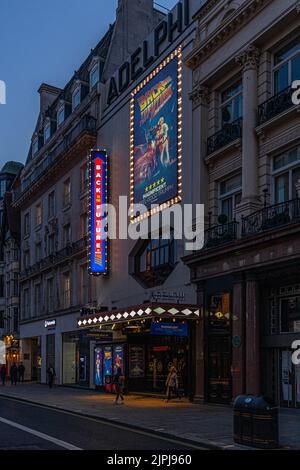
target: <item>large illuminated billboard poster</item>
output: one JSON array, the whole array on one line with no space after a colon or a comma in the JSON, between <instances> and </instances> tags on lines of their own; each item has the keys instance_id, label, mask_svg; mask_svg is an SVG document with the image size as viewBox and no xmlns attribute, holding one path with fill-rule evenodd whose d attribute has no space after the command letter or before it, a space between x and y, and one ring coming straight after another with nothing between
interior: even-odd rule
<instances>
[{"instance_id":1,"label":"large illuminated billboard poster","mask_svg":"<svg viewBox=\"0 0 300 470\"><path fill-rule=\"evenodd\" d=\"M89 246L90 250L90 273L93 275L101 275L107 273L107 251L106 226L105 211L104 209L107 203L107 194L108 162L107 152L102 150L92 150L90 156L90 241Z\"/></svg>"},{"instance_id":2,"label":"large illuminated billboard poster","mask_svg":"<svg viewBox=\"0 0 300 470\"><path fill-rule=\"evenodd\" d=\"M133 204L142 204L147 208L147 212L142 214L142 218L151 215L155 211L150 209L152 205L159 206L159 211L181 201L181 136L182 114L181 89L182 85L181 78L181 49L179 48L167 58L134 90L131 102L131 206L131 220L134 221Z\"/></svg>"}]
</instances>

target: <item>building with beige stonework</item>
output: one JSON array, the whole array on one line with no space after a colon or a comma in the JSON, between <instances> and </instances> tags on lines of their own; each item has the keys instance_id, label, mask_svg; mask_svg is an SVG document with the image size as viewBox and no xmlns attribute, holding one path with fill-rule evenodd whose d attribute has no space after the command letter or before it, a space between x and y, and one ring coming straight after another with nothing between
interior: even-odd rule
<instances>
[{"instance_id":1,"label":"building with beige stonework","mask_svg":"<svg viewBox=\"0 0 300 470\"><path fill-rule=\"evenodd\" d=\"M229 402L240 393L267 394L283 406L300 407L300 367L292 364L291 356L293 340L300 339L300 282L299 271L300 249L299 241L300 219L300 131L299 106L292 104L292 81L300 79L300 5L298 1L288 0L211 1L202 6L196 14L197 30L194 46L185 63L193 72L193 85L190 96L193 104L192 118L194 177L193 184L198 190L198 197L206 206L207 227L204 248L185 258L185 263L190 269L192 282L197 287L198 303L203 305L201 341L202 347L198 357L201 379L197 393L204 400L215 402Z\"/></svg>"}]
</instances>

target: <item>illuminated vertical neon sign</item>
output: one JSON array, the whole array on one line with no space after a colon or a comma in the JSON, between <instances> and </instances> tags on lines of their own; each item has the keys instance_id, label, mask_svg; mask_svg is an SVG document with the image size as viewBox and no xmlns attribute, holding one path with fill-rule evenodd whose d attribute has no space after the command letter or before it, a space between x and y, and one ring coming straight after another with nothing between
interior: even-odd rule
<instances>
[{"instance_id":1,"label":"illuminated vertical neon sign","mask_svg":"<svg viewBox=\"0 0 300 470\"><path fill-rule=\"evenodd\" d=\"M108 158L106 150L92 150L90 156L90 240L90 275L100 275L107 274L107 257L106 220L106 214L105 207L107 203L108 163Z\"/></svg>"}]
</instances>

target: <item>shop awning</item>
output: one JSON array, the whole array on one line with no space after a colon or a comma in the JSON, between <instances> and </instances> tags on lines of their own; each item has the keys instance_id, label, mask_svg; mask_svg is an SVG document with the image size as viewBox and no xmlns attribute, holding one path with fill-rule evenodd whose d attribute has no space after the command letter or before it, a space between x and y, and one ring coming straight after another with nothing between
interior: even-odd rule
<instances>
[{"instance_id":1,"label":"shop awning","mask_svg":"<svg viewBox=\"0 0 300 470\"><path fill-rule=\"evenodd\" d=\"M108 312L97 312L97 310L91 310L91 314L86 316L79 318L77 323L79 328L86 328L99 325L106 325L148 318L160 317L165 318L183 318L187 320L198 320L201 316L201 309L199 306L195 306L178 304L156 304L151 303L147 304L144 304L134 307L118 309Z\"/></svg>"}]
</instances>

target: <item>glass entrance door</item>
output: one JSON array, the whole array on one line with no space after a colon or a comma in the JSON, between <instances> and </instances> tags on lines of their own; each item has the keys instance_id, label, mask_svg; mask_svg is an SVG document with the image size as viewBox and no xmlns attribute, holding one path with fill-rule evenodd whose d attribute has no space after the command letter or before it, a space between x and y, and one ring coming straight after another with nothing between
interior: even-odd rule
<instances>
[{"instance_id":1,"label":"glass entrance door","mask_svg":"<svg viewBox=\"0 0 300 470\"><path fill-rule=\"evenodd\" d=\"M210 402L219 403L228 403L231 399L231 352L230 337L227 335L222 335L218 336L210 336L209 341L208 364L208 398Z\"/></svg>"},{"instance_id":2,"label":"glass entrance door","mask_svg":"<svg viewBox=\"0 0 300 470\"><path fill-rule=\"evenodd\" d=\"M281 405L286 407L293 408L300 408L300 365L293 365L292 360L292 352L289 350L282 350L280 356L280 364L281 386Z\"/></svg>"}]
</instances>

